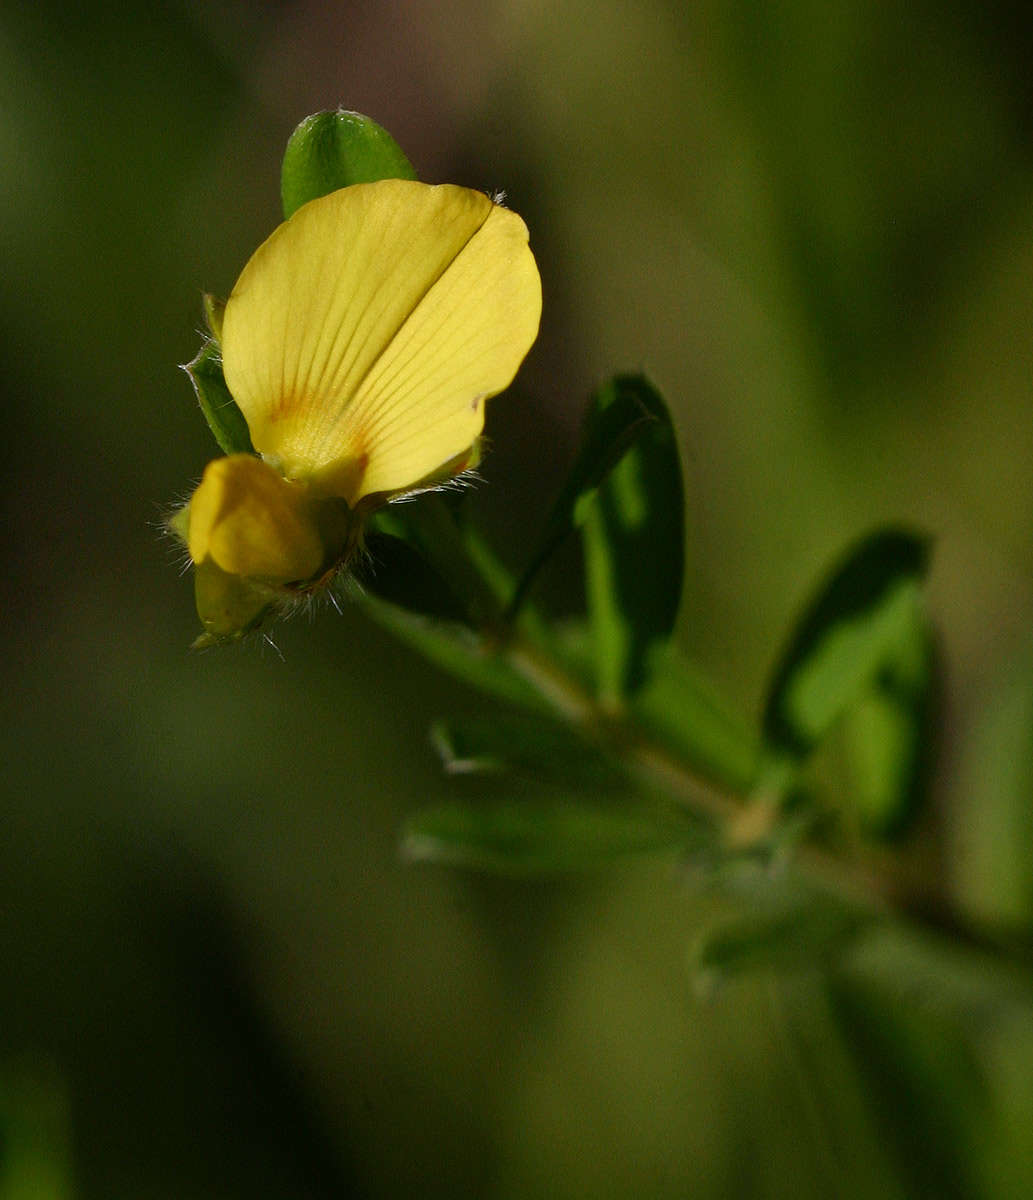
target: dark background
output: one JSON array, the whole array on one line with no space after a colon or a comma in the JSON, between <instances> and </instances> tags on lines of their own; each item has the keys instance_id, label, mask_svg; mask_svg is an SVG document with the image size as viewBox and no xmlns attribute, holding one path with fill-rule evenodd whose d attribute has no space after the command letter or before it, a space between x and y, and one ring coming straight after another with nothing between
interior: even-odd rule
<instances>
[{"instance_id":1,"label":"dark background","mask_svg":"<svg viewBox=\"0 0 1033 1200\"><path fill-rule=\"evenodd\" d=\"M612 370L646 368L671 401L685 452L689 572L678 638L746 712L754 715L779 639L818 575L847 541L882 520L908 520L935 534L930 606L941 630L947 679L935 797L950 884L977 906L1009 903L980 849L994 782L970 765L1000 695L1031 661L1033 200L1032 47L1023 6L964 2L517 0L333 4L155 3L109 7L41 0L0 14L0 399L5 413L0 864L0 1197L484 1196L831 1196L847 1177L858 1194L904 1195L862 1067L815 986L754 980L700 1002L685 966L698 912L666 862L578 883L502 882L402 864L396 834L406 812L454 791L439 775L425 729L440 711L478 711L483 704L351 611L291 622L275 634L282 657L260 644L194 656L192 593L157 525L215 452L181 371L197 349L202 289L226 294L247 257L279 219L278 169L287 135L306 113L340 104L369 114L393 132L424 179L502 190L529 223L545 286L544 331L514 390L488 413L493 449L474 505L517 560L560 479L586 392ZM1028 1165L1030 1025L982 1039L978 1058L995 1100L961 1143L975 1189L1007 1196ZM553 578L558 603L573 603L575 584Z\"/></svg>"}]
</instances>

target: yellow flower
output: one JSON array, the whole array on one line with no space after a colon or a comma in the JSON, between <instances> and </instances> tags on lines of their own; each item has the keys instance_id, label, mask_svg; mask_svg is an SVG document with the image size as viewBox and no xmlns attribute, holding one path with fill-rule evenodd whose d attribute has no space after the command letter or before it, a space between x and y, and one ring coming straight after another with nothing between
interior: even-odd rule
<instances>
[{"instance_id":1,"label":"yellow flower","mask_svg":"<svg viewBox=\"0 0 1033 1200\"><path fill-rule=\"evenodd\" d=\"M364 515L394 497L459 473L475 462L486 400L508 386L537 334L541 307L540 281L523 221L478 191L389 179L339 190L303 206L262 244L245 267L225 306L220 337L225 382L246 420L259 458L234 454L209 464L181 525L197 572L197 602L207 641L240 635L281 595L312 587L342 564L358 542Z\"/></svg>"}]
</instances>

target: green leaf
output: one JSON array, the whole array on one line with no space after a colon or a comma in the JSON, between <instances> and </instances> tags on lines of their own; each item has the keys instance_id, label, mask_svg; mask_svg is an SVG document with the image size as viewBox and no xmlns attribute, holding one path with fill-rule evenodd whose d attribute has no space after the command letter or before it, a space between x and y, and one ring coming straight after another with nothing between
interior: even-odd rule
<instances>
[{"instance_id":1,"label":"green leaf","mask_svg":"<svg viewBox=\"0 0 1033 1200\"><path fill-rule=\"evenodd\" d=\"M886 837L902 832L918 811L925 784L929 755L930 711L935 669L934 643L925 614L916 594L910 625L902 630L901 642L887 659L870 688L845 712L838 729L851 801L862 829L869 834Z\"/></svg>"},{"instance_id":2,"label":"green leaf","mask_svg":"<svg viewBox=\"0 0 1033 1200\"><path fill-rule=\"evenodd\" d=\"M224 379L219 348L215 341L209 340L201 348L197 356L183 368L190 376L203 414L218 444L226 454L241 453L254 453L246 420L230 393Z\"/></svg>"},{"instance_id":3,"label":"green leaf","mask_svg":"<svg viewBox=\"0 0 1033 1200\"><path fill-rule=\"evenodd\" d=\"M449 803L418 812L405 826L402 851L411 859L511 875L548 874L598 869L639 854L677 851L694 843L699 835L689 822L636 807L616 807L585 803L515 800L480 804Z\"/></svg>"},{"instance_id":4,"label":"green leaf","mask_svg":"<svg viewBox=\"0 0 1033 1200\"><path fill-rule=\"evenodd\" d=\"M642 400L633 386L617 391L610 402L600 403L600 396L610 396L606 391L593 399L585 415L580 447L563 488L553 505L537 549L521 577L507 613L512 620L520 609L540 569L571 533L583 523L599 486L641 434L658 419Z\"/></svg>"},{"instance_id":5,"label":"green leaf","mask_svg":"<svg viewBox=\"0 0 1033 1200\"><path fill-rule=\"evenodd\" d=\"M628 413L637 408L646 418L628 448L598 486L593 503L590 491L579 491L573 518L585 511L583 531L589 615L593 638L598 693L605 703L616 704L643 684L649 649L672 633L679 606L684 565L684 519L681 468L676 436L661 395L641 376L617 376L594 396L587 419L586 443L596 443L592 430L607 423L609 411L616 407L623 415L616 427L628 430Z\"/></svg>"},{"instance_id":6,"label":"green leaf","mask_svg":"<svg viewBox=\"0 0 1033 1200\"><path fill-rule=\"evenodd\" d=\"M515 714L493 714L449 718L436 722L431 731L432 741L441 758L445 770L452 774L465 774L512 771L526 774L536 780L551 780L573 785L590 785L593 789L614 788L625 780L620 768L597 747L580 738L558 723Z\"/></svg>"},{"instance_id":7,"label":"green leaf","mask_svg":"<svg viewBox=\"0 0 1033 1200\"><path fill-rule=\"evenodd\" d=\"M365 537L363 559L354 569L354 580L365 592L410 611L450 621L466 620L465 608L444 579L411 543L397 536L382 532L372 532Z\"/></svg>"},{"instance_id":8,"label":"green leaf","mask_svg":"<svg viewBox=\"0 0 1033 1200\"><path fill-rule=\"evenodd\" d=\"M445 622L418 614L371 596L364 596L359 598L367 614L380 625L442 669L479 689L533 711L551 712L546 702L532 685L519 674L489 645L465 624Z\"/></svg>"},{"instance_id":9,"label":"green leaf","mask_svg":"<svg viewBox=\"0 0 1033 1200\"><path fill-rule=\"evenodd\" d=\"M860 927L859 919L841 908L816 901L813 905L783 911L759 912L746 916L725 919L709 927L699 936L689 958L699 988L708 990L736 976L759 970L800 970L820 967L845 948L855 937Z\"/></svg>"},{"instance_id":10,"label":"green leaf","mask_svg":"<svg viewBox=\"0 0 1033 1200\"><path fill-rule=\"evenodd\" d=\"M347 186L384 179L417 179L413 167L389 133L370 118L357 113L339 109L312 114L299 124L289 139L282 164L281 193L284 214L287 219L306 202Z\"/></svg>"},{"instance_id":11,"label":"green leaf","mask_svg":"<svg viewBox=\"0 0 1033 1200\"><path fill-rule=\"evenodd\" d=\"M638 726L701 777L721 788L745 795L755 789L763 763L761 741L755 729L732 709L706 678L669 643L660 643L650 652L646 666L646 681L629 701L629 712ZM583 621L576 619L553 623L544 644L568 674L586 689L593 681L593 650L590 633Z\"/></svg>"},{"instance_id":12,"label":"green leaf","mask_svg":"<svg viewBox=\"0 0 1033 1200\"><path fill-rule=\"evenodd\" d=\"M785 650L770 686L764 721L765 734L773 746L801 758L815 748L836 721L868 692L885 668L911 651L919 585L927 567L928 540L908 531L887 528L871 534L852 549L815 596Z\"/></svg>"},{"instance_id":13,"label":"green leaf","mask_svg":"<svg viewBox=\"0 0 1033 1200\"><path fill-rule=\"evenodd\" d=\"M727 980L759 969L785 971L817 968L834 961L871 921L871 916L784 873L774 873L763 862L729 853L723 862L719 858L706 875L709 888L725 898L737 898L737 911L720 917L700 931L690 952L690 964L699 986L706 991ZM704 857L714 852L712 847L704 851Z\"/></svg>"},{"instance_id":14,"label":"green leaf","mask_svg":"<svg viewBox=\"0 0 1033 1200\"><path fill-rule=\"evenodd\" d=\"M756 782L760 761L760 745L756 733L723 702L698 672L669 646L658 646L649 659L646 682L632 700L632 710L639 722L696 772L717 785L742 794L749 792Z\"/></svg>"}]
</instances>

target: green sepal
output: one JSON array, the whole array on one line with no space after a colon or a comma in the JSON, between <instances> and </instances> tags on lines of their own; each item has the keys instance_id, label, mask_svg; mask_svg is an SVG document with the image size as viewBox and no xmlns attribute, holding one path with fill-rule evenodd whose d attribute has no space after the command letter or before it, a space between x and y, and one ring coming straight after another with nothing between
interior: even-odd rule
<instances>
[{"instance_id":1,"label":"green sepal","mask_svg":"<svg viewBox=\"0 0 1033 1200\"><path fill-rule=\"evenodd\" d=\"M188 374L193 384L200 408L218 444L225 454L254 453L246 420L227 388L223 374L220 352L217 342L210 340L203 345L195 358L183 368Z\"/></svg>"},{"instance_id":2,"label":"green sepal","mask_svg":"<svg viewBox=\"0 0 1033 1200\"><path fill-rule=\"evenodd\" d=\"M168 516L164 523L166 530L179 541L184 549L188 548L189 538L189 514L190 508L189 504L183 504Z\"/></svg>"},{"instance_id":3,"label":"green sepal","mask_svg":"<svg viewBox=\"0 0 1033 1200\"><path fill-rule=\"evenodd\" d=\"M210 293L203 293L203 301L206 323L213 339L221 344L223 319L227 301L221 299Z\"/></svg>"},{"instance_id":4,"label":"green sepal","mask_svg":"<svg viewBox=\"0 0 1033 1200\"><path fill-rule=\"evenodd\" d=\"M416 179L416 174L410 162L388 132L369 118L358 113L339 109L316 113L303 120L292 133L285 151L281 174L281 194L284 216L288 218L305 203L347 186L384 179Z\"/></svg>"},{"instance_id":5,"label":"green sepal","mask_svg":"<svg viewBox=\"0 0 1033 1200\"><path fill-rule=\"evenodd\" d=\"M566 800L543 800L535 798L473 803L454 802L429 808L415 814L404 827L403 852L413 860L516 876L557 874L600 869L637 856L681 851L699 841L699 832L688 820L672 815L660 814L644 806L614 805Z\"/></svg>"},{"instance_id":6,"label":"green sepal","mask_svg":"<svg viewBox=\"0 0 1033 1200\"><path fill-rule=\"evenodd\" d=\"M194 574L196 607L205 631L192 644L192 649L201 649L223 642L237 640L260 625L275 602L275 596L271 589L239 576L225 572L211 559L195 564Z\"/></svg>"},{"instance_id":7,"label":"green sepal","mask_svg":"<svg viewBox=\"0 0 1033 1200\"><path fill-rule=\"evenodd\" d=\"M884 529L870 534L853 547L819 590L798 623L775 672L769 690L764 719L764 733L772 746L795 757L805 757L819 744L837 720L869 691L883 673L898 660L913 633L918 591L929 561L929 539L902 529Z\"/></svg>"}]
</instances>

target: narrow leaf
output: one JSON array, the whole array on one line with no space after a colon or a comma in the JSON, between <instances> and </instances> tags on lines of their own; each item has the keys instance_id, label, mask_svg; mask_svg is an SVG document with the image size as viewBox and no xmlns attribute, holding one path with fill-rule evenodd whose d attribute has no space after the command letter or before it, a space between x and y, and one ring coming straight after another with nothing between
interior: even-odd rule
<instances>
[{"instance_id":1,"label":"narrow leaf","mask_svg":"<svg viewBox=\"0 0 1033 1200\"><path fill-rule=\"evenodd\" d=\"M513 801L480 804L452 803L422 810L406 824L402 851L411 859L513 875L548 874L598 869L635 855L675 851L695 842L697 835L689 823L635 808L542 801Z\"/></svg>"},{"instance_id":2,"label":"narrow leaf","mask_svg":"<svg viewBox=\"0 0 1033 1200\"><path fill-rule=\"evenodd\" d=\"M416 175L411 164L389 133L374 121L358 113L339 109L312 114L299 124L289 139L282 164L281 193L284 215L289 218L304 203L347 186L384 179L415 179Z\"/></svg>"},{"instance_id":3,"label":"narrow leaf","mask_svg":"<svg viewBox=\"0 0 1033 1200\"><path fill-rule=\"evenodd\" d=\"M573 785L589 785L595 789L615 787L624 778L616 764L604 756L599 748L577 737L565 727L553 722L520 715L493 714L450 718L436 722L431 731L432 741L447 772L454 774L512 771L527 774L536 780L551 780Z\"/></svg>"},{"instance_id":4,"label":"narrow leaf","mask_svg":"<svg viewBox=\"0 0 1033 1200\"><path fill-rule=\"evenodd\" d=\"M770 687L764 722L765 732L771 744L796 756L806 755L820 742L834 723L869 690L881 671L899 658L913 631L918 589L928 561L928 540L905 530L887 529L874 532L852 549L813 599L784 652Z\"/></svg>"},{"instance_id":5,"label":"narrow leaf","mask_svg":"<svg viewBox=\"0 0 1033 1200\"><path fill-rule=\"evenodd\" d=\"M550 712L548 705L538 692L480 637L464 624L433 619L366 594L361 599L365 612L375 621L437 666L476 688L534 711Z\"/></svg>"},{"instance_id":6,"label":"narrow leaf","mask_svg":"<svg viewBox=\"0 0 1033 1200\"><path fill-rule=\"evenodd\" d=\"M930 710L936 666L932 635L916 593L911 622L901 629L901 642L887 658L870 688L845 712L838 730L851 800L862 829L871 834L886 837L898 834L908 826L920 806L929 758Z\"/></svg>"},{"instance_id":7,"label":"narrow leaf","mask_svg":"<svg viewBox=\"0 0 1033 1200\"><path fill-rule=\"evenodd\" d=\"M642 400L635 388L618 391L609 403L601 403L599 396L593 397L585 416L580 448L566 481L550 512L539 545L520 579L509 609L510 619L517 614L541 568L571 533L583 523L597 489L638 437L650 426L657 423L658 418Z\"/></svg>"},{"instance_id":8,"label":"narrow leaf","mask_svg":"<svg viewBox=\"0 0 1033 1200\"><path fill-rule=\"evenodd\" d=\"M736 976L760 969L797 970L821 966L847 946L860 930L862 921L858 914L829 899L814 897L811 901L790 905L777 905L732 917L725 917L706 928L699 936L689 958L700 986L707 989Z\"/></svg>"},{"instance_id":9,"label":"narrow leaf","mask_svg":"<svg viewBox=\"0 0 1033 1200\"><path fill-rule=\"evenodd\" d=\"M755 784L760 763L760 744L755 731L733 713L729 707L688 663L667 646L660 646L650 657L647 682L633 698L632 707L639 722L703 777L722 787L746 794Z\"/></svg>"},{"instance_id":10,"label":"narrow leaf","mask_svg":"<svg viewBox=\"0 0 1033 1200\"><path fill-rule=\"evenodd\" d=\"M210 339L203 345L195 358L183 368L190 376L202 412L218 444L226 454L243 453L254 453L246 420L227 388L223 374L218 344Z\"/></svg>"},{"instance_id":11,"label":"narrow leaf","mask_svg":"<svg viewBox=\"0 0 1033 1200\"><path fill-rule=\"evenodd\" d=\"M588 426L605 421L607 412L614 407L626 410L635 405L649 417L629 447L599 485L593 503L586 504L587 493L582 492L575 508L587 508L584 529L588 605L594 643L598 691L604 702L617 703L644 683L646 658L653 645L668 637L674 626L680 600L684 562L684 519L681 468L675 433L665 405L658 392L641 376L618 376L594 396Z\"/></svg>"},{"instance_id":12,"label":"narrow leaf","mask_svg":"<svg viewBox=\"0 0 1033 1200\"><path fill-rule=\"evenodd\" d=\"M657 644L647 658L645 683L629 701L629 712L637 725L702 778L723 789L747 795L757 784L764 762L760 737L751 724L744 720L699 672L670 642ZM587 688L593 684L594 664L590 632L583 621L575 619L551 625L547 645L572 678Z\"/></svg>"}]
</instances>

